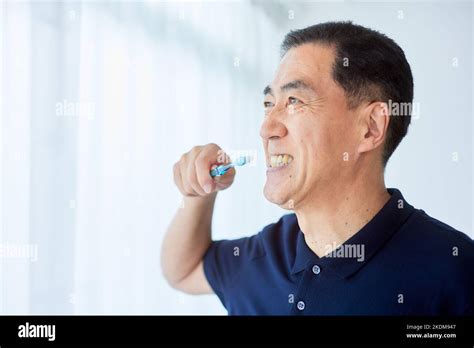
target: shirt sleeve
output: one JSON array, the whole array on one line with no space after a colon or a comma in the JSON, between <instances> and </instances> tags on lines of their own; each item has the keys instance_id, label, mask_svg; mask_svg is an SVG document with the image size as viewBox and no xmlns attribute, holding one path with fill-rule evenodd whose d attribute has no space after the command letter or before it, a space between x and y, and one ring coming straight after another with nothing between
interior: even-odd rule
<instances>
[{"instance_id":1,"label":"shirt sleeve","mask_svg":"<svg viewBox=\"0 0 474 348\"><path fill-rule=\"evenodd\" d=\"M227 309L228 291L237 277L240 276L252 259L260 254L261 249L259 241L260 237L258 234L251 237L247 237L233 240L221 240L212 242L203 259L204 272L208 281L212 288L223 304Z\"/></svg>"}]
</instances>

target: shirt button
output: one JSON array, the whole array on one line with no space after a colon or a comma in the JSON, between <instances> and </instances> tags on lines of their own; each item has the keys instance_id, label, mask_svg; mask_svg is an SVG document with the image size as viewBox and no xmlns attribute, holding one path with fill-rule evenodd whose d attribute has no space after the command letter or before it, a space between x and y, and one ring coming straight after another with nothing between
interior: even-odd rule
<instances>
[{"instance_id":1,"label":"shirt button","mask_svg":"<svg viewBox=\"0 0 474 348\"><path fill-rule=\"evenodd\" d=\"M318 274L322 271L321 270L319 266L318 265L314 265L312 268L312 272L317 275Z\"/></svg>"},{"instance_id":2,"label":"shirt button","mask_svg":"<svg viewBox=\"0 0 474 348\"><path fill-rule=\"evenodd\" d=\"M299 301L297 304L298 311L299 310L301 311L305 309L305 303L303 301Z\"/></svg>"}]
</instances>

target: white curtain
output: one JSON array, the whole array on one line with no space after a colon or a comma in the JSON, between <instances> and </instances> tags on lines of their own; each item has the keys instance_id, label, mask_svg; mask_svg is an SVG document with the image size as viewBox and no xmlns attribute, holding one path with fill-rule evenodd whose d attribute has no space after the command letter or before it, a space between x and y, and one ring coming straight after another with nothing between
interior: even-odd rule
<instances>
[{"instance_id":1,"label":"white curtain","mask_svg":"<svg viewBox=\"0 0 474 348\"><path fill-rule=\"evenodd\" d=\"M1 257L1 313L225 313L215 296L190 297L171 290L162 277L159 262L160 245L165 229L182 200L172 181L172 166L181 154L197 144L215 142L230 151L251 151L261 158L258 128L262 118L261 91L278 59L278 40L274 27L262 10L248 2L215 3L163 2L2 2L2 119L2 220L1 241L5 257ZM236 188L220 196L214 227L217 238L230 238L255 232L280 212L264 202L261 193L264 171L258 166L245 168L236 183ZM273 45L262 45L265 38Z\"/></svg>"}]
</instances>

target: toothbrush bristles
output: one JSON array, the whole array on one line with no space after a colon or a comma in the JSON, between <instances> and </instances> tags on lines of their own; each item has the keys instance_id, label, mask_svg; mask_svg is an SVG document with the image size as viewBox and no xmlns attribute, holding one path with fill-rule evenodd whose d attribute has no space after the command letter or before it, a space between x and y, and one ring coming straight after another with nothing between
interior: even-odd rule
<instances>
[{"instance_id":1,"label":"toothbrush bristles","mask_svg":"<svg viewBox=\"0 0 474 348\"><path fill-rule=\"evenodd\" d=\"M242 156L238 158L236 162L238 164L236 165L242 166L246 164L251 162L252 161L252 157L250 156Z\"/></svg>"}]
</instances>

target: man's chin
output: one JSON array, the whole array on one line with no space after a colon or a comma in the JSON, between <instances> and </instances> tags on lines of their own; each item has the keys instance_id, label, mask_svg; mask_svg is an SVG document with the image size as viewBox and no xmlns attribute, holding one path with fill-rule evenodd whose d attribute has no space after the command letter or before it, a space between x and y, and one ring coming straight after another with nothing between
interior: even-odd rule
<instances>
[{"instance_id":1,"label":"man's chin","mask_svg":"<svg viewBox=\"0 0 474 348\"><path fill-rule=\"evenodd\" d=\"M267 200L272 203L277 205L281 208L288 210L292 210L294 207L294 202L293 200L289 198L289 194L285 189L285 193L282 189L277 189L273 187L268 187L267 184L264 188L264 195Z\"/></svg>"}]
</instances>

